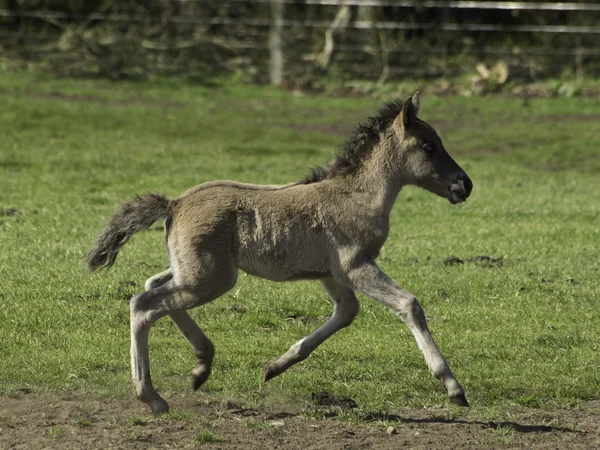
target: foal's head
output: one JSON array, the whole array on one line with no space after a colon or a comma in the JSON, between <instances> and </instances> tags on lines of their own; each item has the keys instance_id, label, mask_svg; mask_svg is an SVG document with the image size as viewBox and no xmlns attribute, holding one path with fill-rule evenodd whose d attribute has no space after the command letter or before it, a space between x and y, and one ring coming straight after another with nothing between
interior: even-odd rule
<instances>
[{"instance_id":1,"label":"foal's head","mask_svg":"<svg viewBox=\"0 0 600 450\"><path fill-rule=\"evenodd\" d=\"M447 152L440 138L434 128L417 117L419 106L419 91L405 101L400 112L392 124L392 142L398 146L394 153L397 157L398 168L403 184L413 184L426 189L449 200L453 204L465 201L469 196L473 186L469 177Z\"/></svg>"}]
</instances>

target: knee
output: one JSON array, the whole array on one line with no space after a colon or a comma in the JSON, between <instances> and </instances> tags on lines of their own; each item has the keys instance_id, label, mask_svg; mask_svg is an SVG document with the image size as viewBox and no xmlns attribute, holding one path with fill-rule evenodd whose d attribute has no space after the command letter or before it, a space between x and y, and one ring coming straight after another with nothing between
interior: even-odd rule
<instances>
[{"instance_id":1,"label":"knee","mask_svg":"<svg viewBox=\"0 0 600 450\"><path fill-rule=\"evenodd\" d=\"M131 297L130 302L129 300L130 312L132 314L136 313L142 309L141 305L142 306L144 302L143 298L145 293L145 292L138 294L137 294Z\"/></svg>"},{"instance_id":2,"label":"knee","mask_svg":"<svg viewBox=\"0 0 600 450\"><path fill-rule=\"evenodd\" d=\"M136 327L144 327L148 325L152 325L161 316L149 306L150 300L148 290L132 297L130 301L130 318L132 325L136 324Z\"/></svg>"},{"instance_id":3,"label":"knee","mask_svg":"<svg viewBox=\"0 0 600 450\"><path fill-rule=\"evenodd\" d=\"M132 329L136 328L136 329L143 325L147 322L145 318L144 303L144 292L133 296L130 301L130 318Z\"/></svg>"},{"instance_id":4,"label":"knee","mask_svg":"<svg viewBox=\"0 0 600 450\"><path fill-rule=\"evenodd\" d=\"M129 304L130 308L130 314L134 314L145 311L145 306L147 302L147 291L134 295L130 300Z\"/></svg>"}]
</instances>

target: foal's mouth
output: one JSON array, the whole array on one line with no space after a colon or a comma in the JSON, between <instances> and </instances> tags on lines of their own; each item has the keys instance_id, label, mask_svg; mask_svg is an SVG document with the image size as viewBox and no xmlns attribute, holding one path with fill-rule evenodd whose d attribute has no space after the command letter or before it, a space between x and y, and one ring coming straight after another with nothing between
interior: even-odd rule
<instances>
[{"instance_id":1,"label":"foal's mouth","mask_svg":"<svg viewBox=\"0 0 600 450\"><path fill-rule=\"evenodd\" d=\"M462 198L452 195L447 199L449 200L451 204L455 205L466 201L466 198Z\"/></svg>"}]
</instances>

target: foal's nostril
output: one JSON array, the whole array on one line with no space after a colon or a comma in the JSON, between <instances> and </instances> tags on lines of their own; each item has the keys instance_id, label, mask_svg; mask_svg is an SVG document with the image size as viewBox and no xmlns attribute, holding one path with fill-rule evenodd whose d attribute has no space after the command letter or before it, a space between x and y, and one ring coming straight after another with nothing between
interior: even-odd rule
<instances>
[{"instance_id":1,"label":"foal's nostril","mask_svg":"<svg viewBox=\"0 0 600 450\"><path fill-rule=\"evenodd\" d=\"M462 200L466 200L469 196L471 192L473 185L470 179L466 176L457 180L450 188L451 193Z\"/></svg>"},{"instance_id":2,"label":"foal's nostril","mask_svg":"<svg viewBox=\"0 0 600 450\"><path fill-rule=\"evenodd\" d=\"M466 200L470 195L473 187L473 184L469 177L463 171L459 171L454 173L450 180L450 184L448 187L449 193L451 196L451 202L456 203Z\"/></svg>"},{"instance_id":3,"label":"foal's nostril","mask_svg":"<svg viewBox=\"0 0 600 450\"><path fill-rule=\"evenodd\" d=\"M467 194L462 181L460 181L455 184L451 186L450 191L455 195L459 197L462 197Z\"/></svg>"}]
</instances>

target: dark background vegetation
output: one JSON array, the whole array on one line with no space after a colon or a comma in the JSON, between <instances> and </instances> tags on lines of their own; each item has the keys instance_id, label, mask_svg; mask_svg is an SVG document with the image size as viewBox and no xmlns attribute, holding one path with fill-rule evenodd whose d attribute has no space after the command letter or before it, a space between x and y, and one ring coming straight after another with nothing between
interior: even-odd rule
<instances>
[{"instance_id":1,"label":"dark background vegetation","mask_svg":"<svg viewBox=\"0 0 600 450\"><path fill-rule=\"evenodd\" d=\"M344 6L342 1L286 0L283 13L282 39L287 83L304 83L309 79L324 75L346 79L394 80L409 76L439 77L474 73L477 62L492 65L501 60L510 70L511 76L527 81L550 77L599 76L600 68L598 48L600 5L580 2L584 10L561 11L540 9L540 3L526 2L532 8L515 10L457 8L454 2L401 2L397 1L349 2L344 24L332 37L336 47L327 65L316 65L318 55L322 52L328 28ZM71 75L92 74L115 78L163 74L201 75L210 72L236 72L255 82L268 82L269 34L273 23L272 0L121 0L0 0L0 43L3 54L44 63L52 71ZM568 32L559 31L556 27L569 27ZM480 30L484 24L489 30Z\"/></svg>"}]
</instances>

